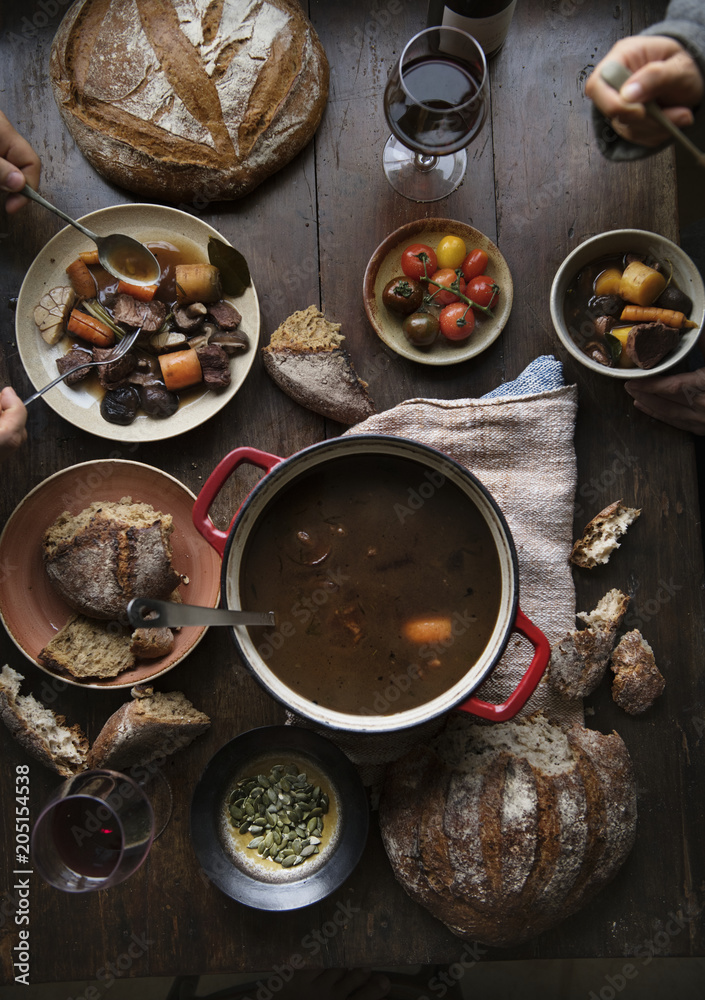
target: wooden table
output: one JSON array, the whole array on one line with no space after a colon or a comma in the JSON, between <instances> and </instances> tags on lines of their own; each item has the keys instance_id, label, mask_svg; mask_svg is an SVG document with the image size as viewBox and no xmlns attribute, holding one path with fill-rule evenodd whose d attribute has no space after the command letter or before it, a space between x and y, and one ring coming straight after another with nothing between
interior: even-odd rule
<instances>
[{"instance_id":1,"label":"wooden table","mask_svg":"<svg viewBox=\"0 0 705 1000\"><path fill-rule=\"evenodd\" d=\"M518 950L487 952L488 958L596 956L705 955L705 933L698 917L705 883L705 692L701 539L691 438L635 412L621 384L593 375L564 355L551 326L548 308L550 282L562 258L588 236L610 228L635 226L677 238L675 173L670 151L635 164L612 165L600 158L582 89L591 67L616 39L659 19L665 3L519 3L507 44L492 66L492 119L472 147L465 185L444 202L417 206L392 192L381 171L381 152L387 133L382 108L384 82L404 40L424 25L424 0L341 3L311 0L308 11L331 61L330 100L315 140L296 160L241 202L209 205L197 213L246 253L260 297L264 340L289 312L316 302L343 325L351 353L380 411L412 396L455 398L484 393L544 352L557 354L579 389L577 531L605 504L621 496L644 508L637 532L624 543L619 559L593 575L577 574L578 608L590 608L610 586L628 586L668 683L665 695L644 718L629 718L611 703L608 684L589 700L593 727L621 733L634 759L640 795L637 845L617 878L587 909ZM194 782L213 753L237 732L282 720L281 711L240 666L226 632L214 628L194 654L168 676L168 689L181 690L214 719L210 732L164 766L175 796L173 819L137 876L107 893L68 897L31 878L31 982L92 978L102 994L110 962L126 977L270 969L299 954L310 965L454 963L464 944L403 893L387 864L373 813L370 840L358 870L331 899L303 911L261 914L228 899L201 876L188 840L188 811ZM495 239L511 266L516 294L510 322L490 350L473 361L437 370L398 358L373 335L362 308L361 283L367 259L388 231L423 215L463 219ZM219 459L235 446L246 443L283 456L343 430L296 405L270 382L258 359L243 388L225 409L200 428L168 443L121 447L68 426L43 402L32 404L28 444L0 470L2 522L31 488L62 467L112 454L161 467L197 492ZM11 0L0 31L3 109L42 155L42 193L75 216L136 198L107 184L86 163L61 122L47 80L47 56L59 19L38 5ZM1 219L0 380L27 396L30 386L17 355L11 302L31 261L61 223L33 204L14 217ZM30 763L32 816L56 783L57 777L23 754L2 727L2 777L0 949L3 981L13 980L12 953L19 932L13 921L14 764ZM125 694L67 689L50 706L85 726L91 740ZM2 632L2 658L27 676L26 688L40 694L45 676L25 661ZM252 484L247 476L228 483L217 512L222 527ZM349 915L341 931L331 919L347 905ZM309 943L316 929L324 927L319 951Z\"/></svg>"}]
</instances>

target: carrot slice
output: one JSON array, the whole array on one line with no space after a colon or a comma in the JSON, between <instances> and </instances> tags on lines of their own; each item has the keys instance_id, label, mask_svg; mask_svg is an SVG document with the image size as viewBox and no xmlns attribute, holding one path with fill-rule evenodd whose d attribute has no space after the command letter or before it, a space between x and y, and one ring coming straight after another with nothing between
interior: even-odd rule
<instances>
[{"instance_id":1,"label":"carrot slice","mask_svg":"<svg viewBox=\"0 0 705 1000\"><path fill-rule=\"evenodd\" d=\"M97 284L93 275L84 261L79 257L66 268L66 272L73 288L79 298L95 298L97 291Z\"/></svg>"},{"instance_id":2,"label":"carrot slice","mask_svg":"<svg viewBox=\"0 0 705 1000\"><path fill-rule=\"evenodd\" d=\"M450 616L423 616L405 621L402 626L402 635L411 642L418 645L437 643L449 640L452 636L452 624Z\"/></svg>"},{"instance_id":3,"label":"carrot slice","mask_svg":"<svg viewBox=\"0 0 705 1000\"><path fill-rule=\"evenodd\" d=\"M140 301L151 301L154 297L158 288L158 284L155 284L143 286L132 284L123 280L119 280L117 287L117 292L127 294Z\"/></svg>"},{"instance_id":4,"label":"carrot slice","mask_svg":"<svg viewBox=\"0 0 705 1000\"><path fill-rule=\"evenodd\" d=\"M651 322L661 322L665 325L673 328L682 329L694 328L698 325L689 319L681 312L654 306L648 306L626 305L621 313L620 320L634 323Z\"/></svg>"},{"instance_id":5,"label":"carrot slice","mask_svg":"<svg viewBox=\"0 0 705 1000\"><path fill-rule=\"evenodd\" d=\"M99 347L108 347L113 345L115 341L115 335L113 330L101 321L77 309L73 309L67 324L67 331L74 334Z\"/></svg>"},{"instance_id":6,"label":"carrot slice","mask_svg":"<svg viewBox=\"0 0 705 1000\"><path fill-rule=\"evenodd\" d=\"M99 253L97 249L92 249L94 250L84 251L79 253L79 258L87 265L97 265L100 263L99 258Z\"/></svg>"},{"instance_id":7,"label":"carrot slice","mask_svg":"<svg viewBox=\"0 0 705 1000\"><path fill-rule=\"evenodd\" d=\"M163 354L158 358L163 379L167 389L175 392L198 383L202 380L202 371L200 361L194 348L181 351Z\"/></svg>"}]
</instances>

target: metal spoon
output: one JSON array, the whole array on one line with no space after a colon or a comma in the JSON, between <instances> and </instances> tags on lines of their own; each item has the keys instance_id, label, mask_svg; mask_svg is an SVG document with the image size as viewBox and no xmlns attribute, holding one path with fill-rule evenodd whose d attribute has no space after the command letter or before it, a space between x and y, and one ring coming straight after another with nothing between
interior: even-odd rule
<instances>
[{"instance_id":1,"label":"metal spoon","mask_svg":"<svg viewBox=\"0 0 705 1000\"><path fill-rule=\"evenodd\" d=\"M28 197L60 217L92 240L97 246L100 263L113 276L135 285L149 285L158 282L161 272L159 262L152 252L135 238L120 234L101 236L94 233L50 203L26 184L20 193Z\"/></svg>"},{"instance_id":2,"label":"metal spoon","mask_svg":"<svg viewBox=\"0 0 705 1000\"><path fill-rule=\"evenodd\" d=\"M130 624L135 628L159 628L163 627L227 625L264 626L276 625L275 612L251 612L240 610L215 609L144 598L134 598L127 604L127 614Z\"/></svg>"},{"instance_id":3,"label":"metal spoon","mask_svg":"<svg viewBox=\"0 0 705 1000\"><path fill-rule=\"evenodd\" d=\"M660 107L655 102L651 101L644 104L648 114L671 134L696 160L701 167L705 167L705 154L665 115ZM603 80L614 89L619 91L631 75L628 69L616 61L609 61L603 68L600 74Z\"/></svg>"}]
</instances>

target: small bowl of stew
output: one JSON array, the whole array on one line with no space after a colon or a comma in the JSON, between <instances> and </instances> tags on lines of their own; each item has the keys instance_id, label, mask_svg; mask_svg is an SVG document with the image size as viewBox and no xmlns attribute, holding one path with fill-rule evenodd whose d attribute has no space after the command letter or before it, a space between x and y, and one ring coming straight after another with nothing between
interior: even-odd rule
<instances>
[{"instance_id":1,"label":"small bowl of stew","mask_svg":"<svg viewBox=\"0 0 705 1000\"><path fill-rule=\"evenodd\" d=\"M554 277L550 299L551 318L560 341L573 358L595 372L622 380L663 374L679 364L697 343L705 314L705 286L696 265L679 246L659 234L635 229L622 229L599 234L583 242L565 258Z\"/></svg>"}]
</instances>

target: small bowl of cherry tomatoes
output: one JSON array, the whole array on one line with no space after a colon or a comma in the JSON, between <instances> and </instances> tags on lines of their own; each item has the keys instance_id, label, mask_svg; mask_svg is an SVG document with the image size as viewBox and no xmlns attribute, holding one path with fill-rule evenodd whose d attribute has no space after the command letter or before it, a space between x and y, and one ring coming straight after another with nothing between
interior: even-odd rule
<instances>
[{"instance_id":1,"label":"small bowl of cherry tomatoes","mask_svg":"<svg viewBox=\"0 0 705 1000\"><path fill-rule=\"evenodd\" d=\"M486 349L498 338L510 315L513 297L513 285L508 265L496 245L479 231L459 221L432 218L415 220L401 227L388 236L375 251L366 268L363 286L364 305L370 323L384 343L401 356L426 364L448 365L472 358Z\"/></svg>"}]
</instances>

